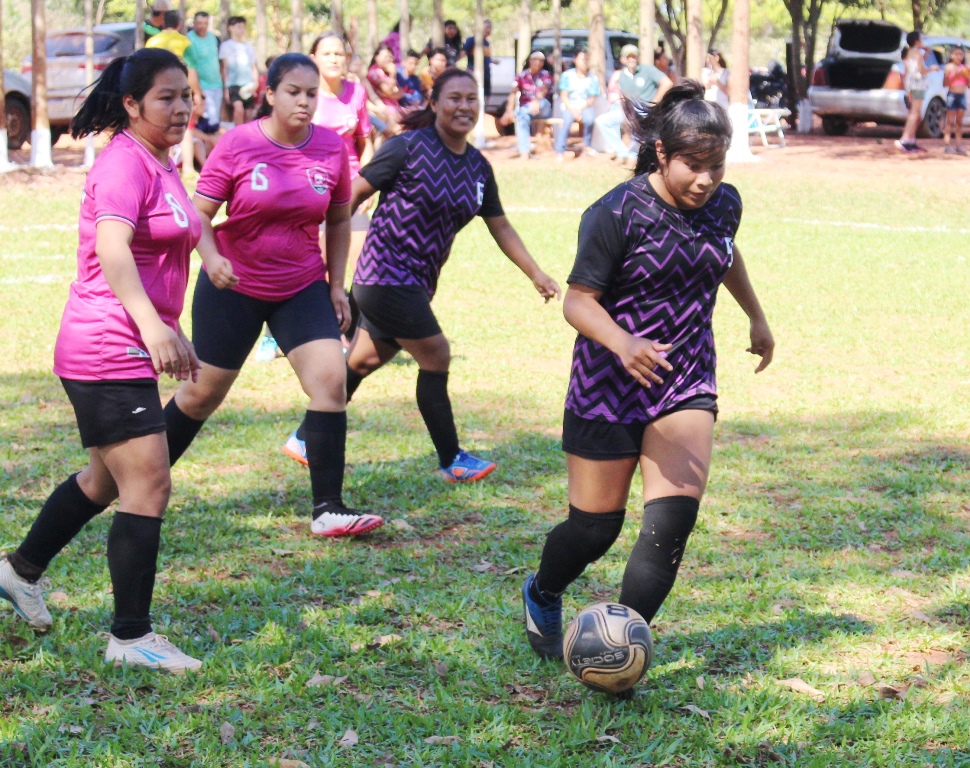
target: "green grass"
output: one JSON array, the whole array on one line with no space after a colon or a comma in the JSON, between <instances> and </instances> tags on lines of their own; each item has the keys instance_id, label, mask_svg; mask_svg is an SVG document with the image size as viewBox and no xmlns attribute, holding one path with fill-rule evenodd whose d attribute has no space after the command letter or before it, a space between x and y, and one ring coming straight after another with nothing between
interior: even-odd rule
<instances>
[{"instance_id":1,"label":"green grass","mask_svg":"<svg viewBox=\"0 0 970 768\"><path fill-rule=\"evenodd\" d=\"M622 703L580 687L560 664L538 662L523 638L518 587L566 505L565 467L558 440L572 337L558 306L544 306L475 222L458 239L434 305L455 354L450 386L464 446L498 460L500 469L483 484L447 488L432 477L433 453L413 400L415 365L404 357L365 382L350 409L348 498L390 520L367 540L321 542L309 536L307 473L278 450L304 409L304 398L285 361L248 364L230 397L176 468L154 609L157 627L206 663L201 673L181 678L101 665L112 605L104 553L108 516L91 524L52 565L54 630L37 638L0 605L0 766L265 766L278 756L311 765L480 766L970 766L970 682L965 663L970 625L968 371L970 278L964 234L905 230L945 225L966 205L961 185L932 187L914 174L886 182L841 174L836 163L796 178L774 162L728 171L746 201L739 241L778 341L776 362L755 378L743 316L725 292L716 314L721 402L710 488L677 585L657 620L655 662L634 699ZM76 232L51 228L0 232L0 296L6 315L0 343L0 551L15 547L53 486L83 461L69 404L50 370L53 341L73 264ZM573 258L579 211L623 177L604 163L497 167L508 214L541 264L563 282ZM0 227L74 224L81 177L4 186ZM634 490L622 539L567 593L567 616L600 599L614 599L637 525L640 490ZM856 229L808 223L854 220L896 228ZM306 686L316 673L347 678L335 686ZM780 684L795 677L821 692L815 697ZM349 728L360 736L355 747L337 743ZM880 694L880 684L906 690L902 698ZM432 736L458 736L454 744L428 744Z\"/></svg>"}]
</instances>

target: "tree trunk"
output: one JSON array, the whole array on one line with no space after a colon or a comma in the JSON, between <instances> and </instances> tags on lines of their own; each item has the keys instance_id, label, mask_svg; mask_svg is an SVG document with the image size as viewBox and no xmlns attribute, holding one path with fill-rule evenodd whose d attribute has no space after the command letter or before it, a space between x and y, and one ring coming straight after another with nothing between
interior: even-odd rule
<instances>
[{"instance_id":1,"label":"tree trunk","mask_svg":"<svg viewBox=\"0 0 970 768\"><path fill-rule=\"evenodd\" d=\"M687 30L686 53L686 66L684 72L686 77L699 80L704 62L703 31L703 0L687 0Z\"/></svg>"},{"instance_id":2,"label":"tree trunk","mask_svg":"<svg viewBox=\"0 0 970 768\"><path fill-rule=\"evenodd\" d=\"M653 64L653 52L656 46L654 32L654 27L656 20L656 9L653 0L640 0L639 15L639 36L640 64Z\"/></svg>"},{"instance_id":3,"label":"tree trunk","mask_svg":"<svg viewBox=\"0 0 970 768\"><path fill-rule=\"evenodd\" d=\"M527 66L528 58L530 53L532 32L531 27L531 0L520 0L518 12L518 38L516 52L517 64L516 71L521 71Z\"/></svg>"},{"instance_id":4,"label":"tree trunk","mask_svg":"<svg viewBox=\"0 0 970 768\"><path fill-rule=\"evenodd\" d=\"M679 71L683 72L683 61L686 42L686 36L681 24L683 20L679 14L673 11L669 16L667 12L656 13L656 20L670 49L670 55ZM663 8L667 11L672 11L672 6L664 4ZM650 64L654 63L651 55Z\"/></svg>"},{"instance_id":5,"label":"tree trunk","mask_svg":"<svg viewBox=\"0 0 970 768\"><path fill-rule=\"evenodd\" d=\"M711 29L708 45L708 49L712 49L717 48L716 39L722 27L727 14L728 4L726 0L721 0L717 17Z\"/></svg>"},{"instance_id":6,"label":"tree trunk","mask_svg":"<svg viewBox=\"0 0 970 768\"><path fill-rule=\"evenodd\" d=\"M228 19L232 16L231 9L231 0L220 0L220 30L223 40L229 39L228 24Z\"/></svg>"},{"instance_id":7,"label":"tree trunk","mask_svg":"<svg viewBox=\"0 0 970 768\"><path fill-rule=\"evenodd\" d=\"M368 27L367 38L367 46L364 57L366 67L376 50L379 43L378 28L378 15L377 0L366 0L367 22Z\"/></svg>"},{"instance_id":8,"label":"tree trunk","mask_svg":"<svg viewBox=\"0 0 970 768\"><path fill-rule=\"evenodd\" d=\"M257 59L257 67L262 71L265 66L265 62L268 55L268 31L266 9L266 0L256 0L255 7L255 16L256 36L255 47Z\"/></svg>"},{"instance_id":9,"label":"tree trunk","mask_svg":"<svg viewBox=\"0 0 970 768\"><path fill-rule=\"evenodd\" d=\"M331 26L334 32L335 32L342 37L345 37L344 23L343 18L343 0L331 0Z\"/></svg>"},{"instance_id":10,"label":"tree trunk","mask_svg":"<svg viewBox=\"0 0 970 768\"><path fill-rule=\"evenodd\" d=\"M601 91L605 92L606 84L605 37L605 25L603 0L588 0L589 58L589 64L590 72L596 75L600 81Z\"/></svg>"},{"instance_id":11,"label":"tree trunk","mask_svg":"<svg viewBox=\"0 0 970 768\"><path fill-rule=\"evenodd\" d=\"M144 19L145 6L143 0L136 0L135 5L135 51L144 47L145 40Z\"/></svg>"},{"instance_id":12,"label":"tree trunk","mask_svg":"<svg viewBox=\"0 0 970 768\"><path fill-rule=\"evenodd\" d=\"M8 156L8 142L6 112L5 95L5 88L0 87L0 172L10 167ZM2 33L3 31L3 2L0 0L0 86L2 86L3 78L3 63L4 59Z\"/></svg>"},{"instance_id":13,"label":"tree trunk","mask_svg":"<svg viewBox=\"0 0 970 768\"><path fill-rule=\"evenodd\" d=\"M292 0L291 7L291 36L288 50L291 52L302 52L302 41L304 5L303 0Z\"/></svg>"},{"instance_id":14,"label":"tree trunk","mask_svg":"<svg viewBox=\"0 0 970 768\"><path fill-rule=\"evenodd\" d=\"M435 48L444 46L444 34L443 30L444 20L443 0L433 0L433 13L431 34L432 44Z\"/></svg>"},{"instance_id":15,"label":"tree trunk","mask_svg":"<svg viewBox=\"0 0 970 768\"><path fill-rule=\"evenodd\" d=\"M558 83L563 70L561 35L562 25L561 0L552 0L553 21L554 31L554 43L552 55L553 79L554 86L552 95L550 93L550 102L553 102L553 94L558 93Z\"/></svg>"},{"instance_id":16,"label":"tree trunk","mask_svg":"<svg viewBox=\"0 0 970 768\"><path fill-rule=\"evenodd\" d=\"M911 7L912 5L913 29L921 32L923 25L923 20L924 16L922 4L919 0L912 0Z\"/></svg>"},{"instance_id":17,"label":"tree trunk","mask_svg":"<svg viewBox=\"0 0 970 768\"><path fill-rule=\"evenodd\" d=\"M731 69L729 84L729 112L733 128L731 144L728 153L730 159L734 161L752 161L754 157L749 145L748 130L749 61L750 53L750 11L749 0L734 0Z\"/></svg>"},{"instance_id":18,"label":"tree trunk","mask_svg":"<svg viewBox=\"0 0 970 768\"><path fill-rule=\"evenodd\" d=\"M409 0L399 0L399 8L400 12L399 19L399 49L402 62L408 51L412 48L411 41L411 33Z\"/></svg>"},{"instance_id":19,"label":"tree trunk","mask_svg":"<svg viewBox=\"0 0 970 768\"><path fill-rule=\"evenodd\" d=\"M52 165L51 154L51 138L47 99L46 32L46 14L43 0L32 0L32 97L33 129L31 135L31 165L38 167L48 167Z\"/></svg>"}]
</instances>

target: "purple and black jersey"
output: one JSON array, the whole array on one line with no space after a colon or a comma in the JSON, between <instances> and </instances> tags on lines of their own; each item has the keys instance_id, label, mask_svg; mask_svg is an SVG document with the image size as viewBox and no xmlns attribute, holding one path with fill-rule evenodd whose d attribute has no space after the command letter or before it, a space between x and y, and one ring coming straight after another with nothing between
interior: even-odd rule
<instances>
[{"instance_id":1,"label":"purple and black jersey","mask_svg":"<svg viewBox=\"0 0 970 768\"><path fill-rule=\"evenodd\" d=\"M733 260L733 245L743 206L736 188L722 183L707 203L697 210L680 210L657 197L645 174L620 185L591 206L584 214L580 225L578 255L568 281L603 291L600 303L619 326L636 336L674 345L666 354L673 371L657 370L665 382L645 389L623 367L618 357L605 347L579 334L576 341L565 408L582 418L624 423L652 421L676 404L698 395L716 395L714 339L711 322L717 290Z\"/></svg>"},{"instance_id":2,"label":"purple and black jersey","mask_svg":"<svg viewBox=\"0 0 970 768\"><path fill-rule=\"evenodd\" d=\"M456 234L477 215L488 218L504 215L491 166L479 151L469 144L460 156L446 148L434 127L410 131L387 140L360 173L368 183L382 193L370 225L356 269L354 282L363 285L421 285L433 296L441 268L447 260Z\"/></svg>"}]
</instances>

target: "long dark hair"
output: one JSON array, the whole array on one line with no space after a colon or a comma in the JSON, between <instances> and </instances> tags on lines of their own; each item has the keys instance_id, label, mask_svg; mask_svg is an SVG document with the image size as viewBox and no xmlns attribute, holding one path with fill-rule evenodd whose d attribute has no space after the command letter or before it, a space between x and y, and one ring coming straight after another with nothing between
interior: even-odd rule
<instances>
[{"instance_id":1,"label":"long dark hair","mask_svg":"<svg viewBox=\"0 0 970 768\"><path fill-rule=\"evenodd\" d=\"M129 56L116 59L109 64L94 84L70 125L70 131L73 138L78 139L107 130L116 133L128 127L130 119L123 102L124 96L130 96L140 104L160 73L176 68L187 75L187 68L173 53L160 48L143 48Z\"/></svg>"},{"instance_id":2,"label":"long dark hair","mask_svg":"<svg viewBox=\"0 0 970 768\"><path fill-rule=\"evenodd\" d=\"M460 28L455 20L449 19L444 21L442 28L446 27L450 25L454 25L456 30L455 36L451 38L444 37L446 43L451 43L457 41L459 49L463 40Z\"/></svg>"},{"instance_id":3,"label":"long dark hair","mask_svg":"<svg viewBox=\"0 0 970 768\"><path fill-rule=\"evenodd\" d=\"M639 175L657 170L659 166L656 143L659 139L667 159L680 155L703 157L717 151L725 151L730 144L733 128L727 113L720 105L704 100L705 88L695 80L686 79L666 93L660 102L643 111L647 105L624 101L624 111L631 130L640 147L634 174Z\"/></svg>"},{"instance_id":4,"label":"long dark hair","mask_svg":"<svg viewBox=\"0 0 970 768\"><path fill-rule=\"evenodd\" d=\"M376 48L368 66L368 69L375 65L377 56L382 50L386 50L393 54L392 50L386 43L381 43Z\"/></svg>"},{"instance_id":5,"label":"long dark hair","mask_svg":"<svg viewBox=\"0 0 970 768\"><path fill-rule=\"evenodd\" d=\"M435 123L436 115L432 107L438 101L441 91L448 82L457 78L468 78L477 85L477 81L473 73L468 70L451 67L443 71L434 82L428 104L424 108L412 111L405 116L401 122L402 129L406 131L430 127Z\"/></svg>"},{"instance_id":6,"label":"long dark hair","mask_svg":"<svg viewBox=\"0 0 970 768\"><path fill-rule=\"evenodd\" d=\"M305 68L310 69L319 76L319 70L315 62L306 55L301 53L286 53L279 56L274 60L267 73L267 93L270 89L275 92L284 78L289 72L299 68ZM263 100L257 113L256 118L269 116L272 112L272 107L264 94Z\"/></svg>"}]
</instances>

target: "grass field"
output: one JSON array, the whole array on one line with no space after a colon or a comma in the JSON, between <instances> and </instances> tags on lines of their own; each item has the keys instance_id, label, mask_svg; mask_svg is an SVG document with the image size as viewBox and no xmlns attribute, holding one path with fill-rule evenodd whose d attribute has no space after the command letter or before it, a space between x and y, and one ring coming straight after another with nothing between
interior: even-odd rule
<instances>
[{"instance_id":1,"label":"grass field","mask_svg":"<svg viewBox=\"0 0 970 768\"><path fill-rule=\"evenodd\" d=\"M91 524L50 568L53 632L37 638L0 605L0 766L268 766L501 766L970 766L970 550L965 529L970 510L968 369L970 272L966 233L943 228L966 203L965 184L928 186L910 174L893 182L839 173L835 163L794 179L776 166L731 168L729 175L746 200L739 241L778 342L775 363L755 378L742 314L725 292L716 314L721 403L711 484L675 590L656 620L656 661L632 700L623 702L585 690L557 663L537 662L523 636L519 588L566 503L565 463L557 446L572 337L558 306L544 306L476 221L458 239L434 305L455 353L451 390L464 446L497 460L498 472L474 487L446 487L433 476L433 452L413 400L416 366L404 358L367 380L350 406L348 500L387 517L385 528L362 540L318 541L308 534L308 478L278 450L305 406L287 362L249 363L231 396L176 468L154 607L156 627L206 663L201 673L180 678L101 665L112 604L104 554L109 515ZM70 407L50 368L56 326L73 269L80 176L5 185L0 200L0 295L5 317L0 343L0 552L16 546L51 488L83 462ZM508 214L541 264L563 282L572 261L580 210L623 177L604 163L501 165L497 170ZM634 491L621 540L566 595L567 618L592 601L616 598L625 558L638 532L639 491Z\"/></svg>"}]
</instances>

